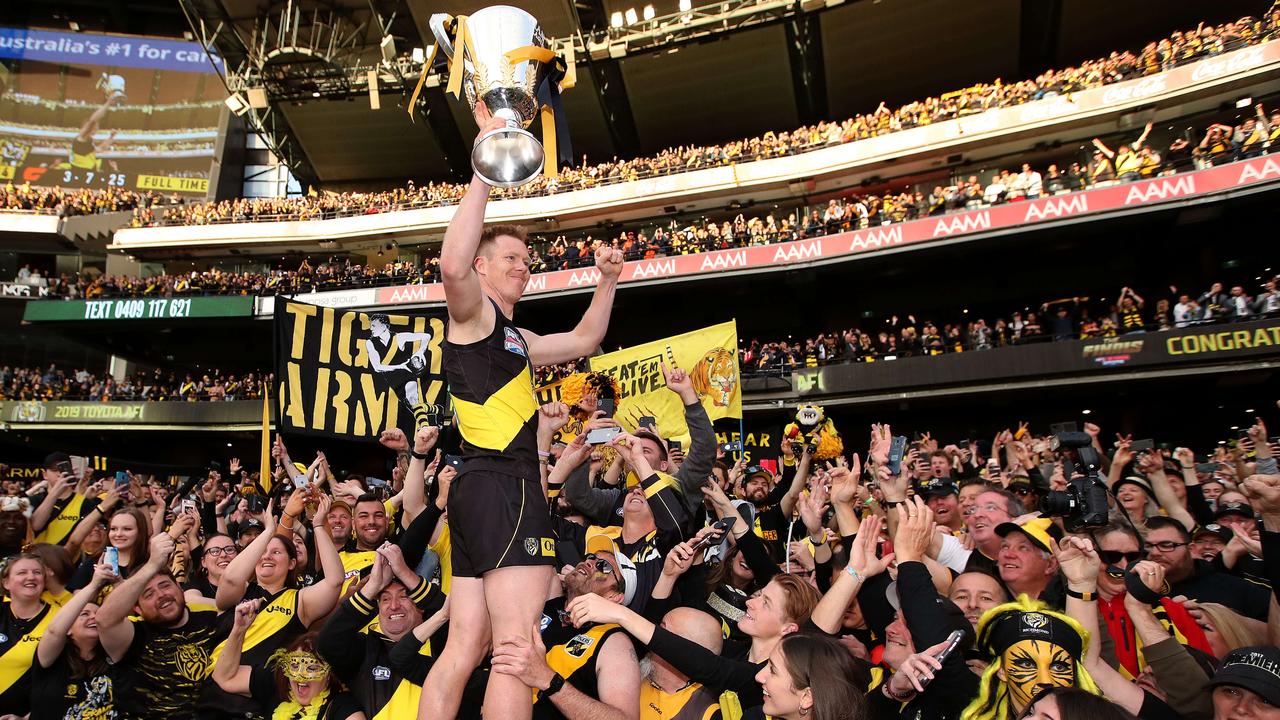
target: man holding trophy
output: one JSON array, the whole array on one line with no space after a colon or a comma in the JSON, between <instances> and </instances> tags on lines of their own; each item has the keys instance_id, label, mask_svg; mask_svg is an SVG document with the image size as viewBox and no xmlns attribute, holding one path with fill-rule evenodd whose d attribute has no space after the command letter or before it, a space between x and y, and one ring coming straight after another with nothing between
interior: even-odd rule
<instances>
[{"instance_id":1,"label":"man holding trophy","mask_svg":"<svg viewBox=\"0 0 1280 720\"><path fill-rule=\"evenodd\" d=\"M441 48L450 54L481 128L472 154L475 175L446 232L440 262L449 318L444 345L444 365L463 443L463 465L453 481L448 500L453 572L449 640L424 683L419 717L455 718L466 681L491 647L531 647L554 574L555 548L547 501L541 482L536 433L539 412L533 385L533 366L563 363L595 352L605 334L623 262L622 252L602 247L595 257L601 276L590 305L577 326L567 332L542 336L517 328L511 318L530 276L530 258L523 229L513 226L483 227L490 185L510 186L529 181L541 170L543 149L524 128L540 106L535 89L547 83L549 44L530 15L512 7L494 6L466 18L432 17ZM489 677L484 704L485 716L525 720L532 715L531 689L516 676L493 671Z\"/></svg>"}]
</instances>

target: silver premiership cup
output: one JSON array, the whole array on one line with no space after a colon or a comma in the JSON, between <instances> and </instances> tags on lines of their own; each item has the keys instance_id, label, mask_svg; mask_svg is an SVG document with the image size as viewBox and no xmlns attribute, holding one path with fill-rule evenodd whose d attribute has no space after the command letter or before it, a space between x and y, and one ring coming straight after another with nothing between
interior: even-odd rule
<instances>
[{"instance_id":1,"label":"silver premiership cup","mask_svg":"<svg viewBox=\"0 0 1280 720\"><path fill-rule=\"evenodd\" d=\"M469 42L465 48L455 47L456 23L448 14L435 14L430 19L430 27L442 51L451 59L457 51L463 53L463 77L461 83L468 103L474 111L478 104L483 104L492 116L504 119L508 127L486 133L477 139L471 154L473 171L490 186L509 188L528 183L540 173L544 164L544 150L540 142L526 129L539 113L538 87L548 72L548 65L535 59L509 63L506 53L527 46L550 48L551 44L532 15L515 7L498 5L485 8L469 16L465 21Z\"/></svg>"}]
</instances>

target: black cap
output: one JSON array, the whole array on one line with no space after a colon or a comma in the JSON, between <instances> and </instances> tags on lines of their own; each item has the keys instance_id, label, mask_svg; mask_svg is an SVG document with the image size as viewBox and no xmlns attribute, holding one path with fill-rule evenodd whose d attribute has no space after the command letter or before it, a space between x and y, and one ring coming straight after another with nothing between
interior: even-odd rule
<instances>
[{"instance_id":1,"label":"black cap","mask_svg":"<svg viewBox=\"0 0 1280 720\"><path fill-rule=\"evenodd\" d=\"M260 532L265 529L263 523L258 520L253 518L249 518L241 522L238 527L236 533L237 539L250 530L256 530Z\"/></svg>"},{"instance_id":2,"label":"black cap","mask_svg":"<svg viewBox=\"0 0 1280 720\"><path fill-rule=\"evenodd\" d=\"M1197 527L1193 534L1193 538L1197 538L1203 535L1212 535L1218 537L1224 542L1229 542L1233 536L1233 531L1229 528L1217 523L1211 523L1203 526Z\"/></svg>"},{"instance_id":3,"label":"black cap","mask_svg":"<svg viewBox=\"0 0 1280 720\"><path fill-rule=\"evenodd\" d=\"M1256 693L1272 706L1280 705L1280 648L1272 646L1253 646L1239 648L1228 653L1218 671L1209 682L1209 686L1214 687L1222 685L1237 686Z\"/></svg>"},{"instance_id":4,"label":"black cap","mask_svg":"<svg viewBox=\"0 0 1280 720\"><path fill-rule=\"evenodd\" d=\"M55 468L62 463L70 463L70 457L66 452L56 451L47 456L44 461L43 467L47 469Z\"/></svg>"},{"instance_id":5,"label":"black cap","mask_svg":"<svg viewBox=\"0 0 1280 720\"><path fill-rule=\"evenodd\" d=\"M956 485L947 478L941 478L931 477L917 483L915 493L926 499L931 496L951 494L958 494L958 489Z\"/></svg>"},{"instance_id":6,"label":"black cap","mask_svg":"<svg viewBox=\"0 0 1280 720\"><path fill-rule=\"evenodd\" d=\"M1219 505L1214 515L1214 519L1217 520L1228 515L1236 515L1247 518L1255 518L1255 511L1249 504L1241 502L1229 502Z\"/></svg>"}]
</instances>

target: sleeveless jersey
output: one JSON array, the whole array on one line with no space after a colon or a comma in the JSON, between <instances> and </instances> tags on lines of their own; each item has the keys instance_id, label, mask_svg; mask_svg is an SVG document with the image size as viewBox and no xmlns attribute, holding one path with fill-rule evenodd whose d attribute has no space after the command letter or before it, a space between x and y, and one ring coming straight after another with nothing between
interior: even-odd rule
<instances>
[{"instance_id":1,"label":"sleeveless jersey","mask_svg":"<svg viewBox=\"0 0 1280 720\"><path fill-rule=\"evenodd\" d=\"M13 615L11 605L7 601L0 606L0 712L22 716L27 713L30 700L32 680L32 669L37 645L56 612L51 606L46 605L32 618L23 620Z\"/></svg>"},{"instance_id":2,"label":"sleeveless jersey","mask_svg":"<svg viewBox=\"0 0 1280 720\"><path fill-rule=\"evenodd\" d=\"M299 601L299 590L287 587L272 596L254 582L247 588L245 600L262 599L264 604L247 631L243 643L240 664L256 668L264 667L271 654L287 645L307 630L298 617ZM209 682L202 687L198 709L201 719L255 717L270 711L256 699L222 691L215 683ZM226 644L224 640L211 651L211 662L216 663ZM235 614L229 611L220 619L224 625Z\"/></svg>"},{"instance_id":3,"label":"sleeveless jersey","mask_svg":"<svg viewBox=\"0 0 1280 720\"><path fill-rule=\"evenodd\" d=\"M446 340L443 344L445 370L462 440L462 452L465 462L464 471L476 468L487 468L518 477L539 478L536 450L537 403L533 386L533 371L526 342L512 321L503 315L497 304L490 300L495 314L495 326L487 337L463 346Z\"/></svg>"},{"instance_id":4,"label":"sleeveless jersey","mask_svg":"<svg viewBox=\"0 0 1280 720\"><path fill-rule=\"evenodd\" d=\"M667 693L650 681L646 681L641 683L640 694L640 720L718 720L721 716L719 698L700 684L692 683L673 693Z\"/></svg>"},{"instance_id":5,"label":"sleeveless jersey","mask_svg":"<svg viewBox=\"0 0 1280 720\"><path fill-rule=\"evenodd\" d=\"M70 497L55 502L53 516L43 530L35 536L34 542L61 545L65 543L74 528L84 516L97 502L86 508L86 498L78 493L73 493Z\"/></svg>"},{"instance_id":6,"label":"sleeveless jersey","mask_svg":"<svg viewBox=\"0 0 1280 720\"><path fill-rule=\"evenodd\" d=\"M610 635L622 631L616 624L605 624L582 628L564 626L557 617L549 620L544 609L543 623L545 627L542 633L544 645L548 648L546 658L548 665L569 684L587 696L598 699L598 686L596 674L596 664L598 652ZM539 720L559 719L564 717L551 701L541 699L539 691L534 690L534 719ZM559 609L563 609L563 603L553 601L549 606L553 604Z\"/></svg>"}]
</instances>

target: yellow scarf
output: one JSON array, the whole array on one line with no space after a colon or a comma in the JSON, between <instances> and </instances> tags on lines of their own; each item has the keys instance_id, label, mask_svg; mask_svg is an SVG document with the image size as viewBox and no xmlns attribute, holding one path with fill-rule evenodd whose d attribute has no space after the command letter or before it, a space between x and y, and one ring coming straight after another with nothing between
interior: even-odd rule
<instances>
[{"instance_id":1,"label":"yellow scarf","mask_svg":"<svg viewBox=\"0 0 1280 720\"><path fill-rule=\"evenodd\" d=\"M272 715L272 720L316 720L322 717L322 713L327 706L330 689L326 688L323 692L316 696L308 706L302 706L291 698L276 707Z\"/></svg>"}]
</instances>

